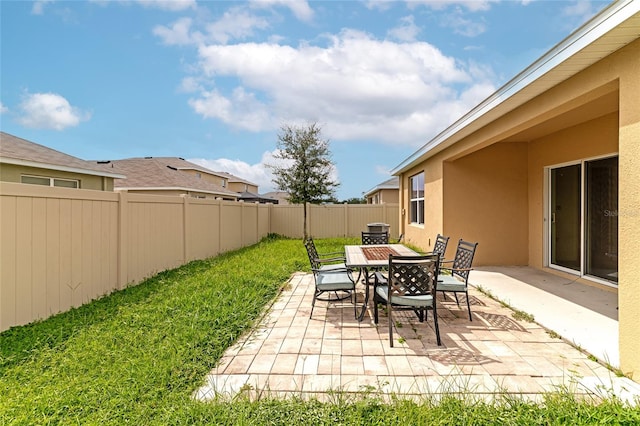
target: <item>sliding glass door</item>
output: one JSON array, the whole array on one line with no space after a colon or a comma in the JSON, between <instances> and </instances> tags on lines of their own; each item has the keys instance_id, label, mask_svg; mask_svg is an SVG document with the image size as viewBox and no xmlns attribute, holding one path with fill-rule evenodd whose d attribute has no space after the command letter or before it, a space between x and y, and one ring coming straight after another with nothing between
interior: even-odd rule
<instances>
[{"instance_id":1,"label":"sliding glass door","mask_svg":"<svg viewBox=\"0 0 640 426\"><path fill-rule=\"evenodd\" d=\"M551 264L576 271L580 271L581 265L581 198L581 164L551 169Z\"/></svg>"},{"instance_id":2,"label":"sliding glass door","mask_svg":"<svg viewBox=\"0 0 640 426\"><path fill-rule=\"evenodd\" d=\"M585 244L585 262L586 274L614 282L618 282L618 157L586 162L586 203Z\"/></svg>"},{"instance_id":3,"label":"sliding glass door","mask_svg":"<svg viewBox=\"0 0 640 426\"><path fill-rule=\"evenodd\" d=\"M617 283L618 215L618 157L586 161L575 164L550 169L550 191L549 262L551 266L606 280L612 283Z\"/></svg>"}]
</instances>

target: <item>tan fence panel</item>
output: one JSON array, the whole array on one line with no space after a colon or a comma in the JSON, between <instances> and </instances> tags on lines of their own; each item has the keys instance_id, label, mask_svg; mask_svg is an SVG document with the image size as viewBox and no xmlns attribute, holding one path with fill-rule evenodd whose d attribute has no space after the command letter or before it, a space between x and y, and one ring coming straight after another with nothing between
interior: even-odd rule
<instances>
[{"instance_id":1,"label":"tan fence panel","mask_svg":"<svg viewBox=\"0 0 640 426\"><path fill-rule=\"evenodd\" d=\"M184 263L184 222L183 201L182 197L169 197L153 195L128 194L122 199L127 201L125 208L127 212L122 225L125 230L124 243L127 247L126 263L127 267L126 285L136 283L161 271L175 267Z\"/></svg>"},{"instance_id":2,"label":"tan fence panel","mask_svg":"<svg viewBox=\"0 0 640 426\"><path fill-rule=\"evenodd\" d=\"M348 204L331 204L329 205L309 205L308 210L309 214L308 223L309 234L315 238L326 238L343 237L347 236Z\"/></svg>"},{"instance_id":3,"label":"tan fence panel","mask_svg":"<svg viewBox=\"0 0 640 426\"><path fill-rule=\"evenodd\" d=\"M271 232L292 238L303 238L303 209L302 205L272 205L271 208L270 226Z\"/></svg>"},{"instance_id":4,"label":"tan fence panel","mask_svg":"<svg viewBox=\"0 0 640 426\"><path fill-rule=\"evenodd\" d=\"M110 292L117 285L118 215L116 194L97 191L78 191L73 189L55 188L6 183L0 183L0 271L0 331L12 326L25 324L80 305Z\"/></svg>"},{"instance_id":5,"label":"tan fence panel","mask_svg":"<svg viewBox=\"0 0 640 426\"><path fill-rule=\"evenodd\" d=\"M221 201L220 234L220 246L221 252L225 252L243 247L243 229L242 225L243 203L228 201Z\"/></svg>"},{"instance_id":6,"label":"tan fence panel","mask_svg":"<svg viewBox=\"0 0 640 426\"><path fill-rule=\"evenodd\" d=\"M217 200L203 199L198 199L185 197L186 223L185 221L186 235L186 260L189 261L197 259L203 259L215 256L220 253L220 216L221 202Z\"/></svg>"},{"instance_id":7,"label":"tan fence panel","mask_svg":"<svg viewBox=\"0 0 640 426\"><path fill-rule=\"evenodd\" d=\"M271 205L258 204L258 226L259 240L271 233L270 227Z\"/></svg>"},{"instance_id":8,"label":"tan fence panel","mask_svg":"<svg viewBox=\"0 0 640 426\"><path fill-rule=\"evenodd\" d=\"M399 222L399 204L376 204L374 205L350 205L349 208L348 228L347 233L350 236L360 236L361 231L366 231L368 223L384 223L390 225L389 232L391 238L394 239L398 236Z\"/></svg>"},{"instance_id":9,"label":"tan fence panel","mask_svg":"<svg viewBox=\"0 0 640 426\"><path fill-rule=\"evenodd\" d=\"M398 237L399 221L399 204L360 205L354 204L330 204L328 205L308 205L308 218L309 234L316 238L345 237L358 237L362 231L367 229L367 223L385 223L390 225L390 234L392 238ZM294 238L303 238L303 210L302 205L274 205L271 209L271 232Z\"/></svg>"},{"instance_id":10,"label":"tan fence panel","mask_svg":"<svg viewBox=\"0 0 640 426\"><path fill-rule=\"evenodd\" d=\"M205 258L253 244L271 232L294 238L302 238L303 210L301 205L267 205L227 201L44 187L1 182L0 190L0 332L15 325L22 325L80 305L118 289L140 282L158 272L177 267L191 260ZM348 236L359 236L369 222L390 223L392 236L398 227L398 205L371 206L359 205L309 205L308 222L313 236L318 238Z\"/></svg>"}]
</instances>

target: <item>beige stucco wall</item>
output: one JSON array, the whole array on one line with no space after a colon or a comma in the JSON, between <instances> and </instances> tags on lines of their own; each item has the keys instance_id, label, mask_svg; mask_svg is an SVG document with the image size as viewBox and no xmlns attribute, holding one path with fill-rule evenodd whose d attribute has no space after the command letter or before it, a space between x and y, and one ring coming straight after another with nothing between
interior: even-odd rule
<instances>
[{"instance_id":1,"label":"beige stucco wall","mask_svg":"<svg viewBox=\"0 0 640 426\"><path fill-rule=\"evenodd\" d=\"M29 167L3 163L0 166L0 181L20 183L22 175L29 175L65 179L74 179L80 181L80 189L87 189L105 191L113 191L113 178L75 173L39 168Z\"/></svg>"},{"instance_id":2,"label":"beige stucco wall","mask_svg":"<svg viewBox=\"0 0 640 426\"><path fill-rule=\"evenodd\" d=\"M619 154L619 311L620 365L622 370L637 380L640 376L640 329L637 325L640 309L640 104L640 40L636 40L625 47L512 111L508 112L449 147L441 146L441 151L400 175L400 206L407 212L400 221L408 240L426 249L428 241L439 232L451 235L454 244L459 235L479 242L477 264L526 264L539 268L544 266L545 235L544 208L546 167L591 158ZM415 226L408 223L409 194L407 187L409 177L423 169L425 173L425 226ZM497 236L509 235L506 240Z\"/></svg>"},{"instance_id":3,"label":"beige stucco wall","mask_svg":"<svg viewBox=\"0 0 640 426\"><path fill-rule=\"evenodd\" d=\"M620 71L619 158L619 257L619 318L621 367L624 372L633 374L633 379L640 380L640 329L637 322L640 317L640 101L640 41L636 41L632 47L620 53L621 59L629 64Z\"/></svg>"},{"instance_id":4,"label":"beige stucco wall","mask_svg":"<svg viewBox=\"0 0 640 426\"><path fill-rule=\"evenodd\" d=\"M474 261L474 265L526 265L528 260L527 253L528 244L527 226L528 218L527 185L527 143L497 143L460 159L444 163L443 233L451 237L448 252L453 256L457 242L461 238L468 241L480 242Z\"/></svg>"}]
</instances>

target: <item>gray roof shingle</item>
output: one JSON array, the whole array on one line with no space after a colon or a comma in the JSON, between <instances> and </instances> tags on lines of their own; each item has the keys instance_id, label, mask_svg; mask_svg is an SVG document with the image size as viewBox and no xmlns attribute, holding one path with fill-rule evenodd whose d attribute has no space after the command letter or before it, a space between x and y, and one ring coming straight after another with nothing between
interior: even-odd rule
<instances>
[{"instance_id":1,"label":"gray roof shingle","mask_svg":"<svg viewBox=\"0 0 640 426\"><path fill-rule=\"evenodd\" d=\"M93 162L84 160L27 140L12 135L4 132L0 132L0 162L55 170L64 171L117 178L123 176L112 170L105 169Z\"/></svg>"}]
</instances>

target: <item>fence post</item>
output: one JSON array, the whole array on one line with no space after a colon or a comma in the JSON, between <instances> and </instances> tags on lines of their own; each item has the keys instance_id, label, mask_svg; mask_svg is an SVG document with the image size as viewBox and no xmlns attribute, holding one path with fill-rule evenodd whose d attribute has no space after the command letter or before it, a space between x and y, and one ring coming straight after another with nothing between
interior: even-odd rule
<instances>
[{"instance_id":1,"label":"fence post","mask_svg":"<svg viewBox=\"0 0 640 426\"><path fill-rule=\"evenodd\" d=\"M128 192L118 192L118 263L117 267L118 273L117 284L117 288L121 290L128 284L128 248L129 244L128 237L128 233L126 229L128 221L128 211L129 207L128 202Z\"/></svg>"},{"instance_id":2,"label":"fence post","mask_svg":"<svg viewBox=\"0 0 640 426\"><path fill-rule=\"evenodd\" d=\"M180 194L183 199L183 225L182 229L183 235L183 259L182 264L186 264L189 260L189 246L187 241L189 234L188 214L189 204L189 199L188 201L189 196L186 194Z\"/></svg>"},{"instance_id":3,"label":"fence post","mask_svg":"<svg viewBox=\"0 0 640 426\"><path fill-rule=\"evenodd\" d=\"M349 204L345 203L343 203L344 216L344 220L345 226L342 237L343 236L344 238L348 234L349 226Z\"/></svg>"}]
</instances>

